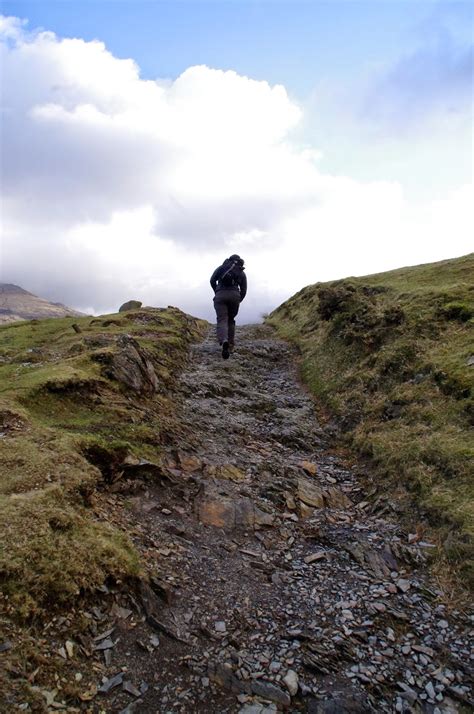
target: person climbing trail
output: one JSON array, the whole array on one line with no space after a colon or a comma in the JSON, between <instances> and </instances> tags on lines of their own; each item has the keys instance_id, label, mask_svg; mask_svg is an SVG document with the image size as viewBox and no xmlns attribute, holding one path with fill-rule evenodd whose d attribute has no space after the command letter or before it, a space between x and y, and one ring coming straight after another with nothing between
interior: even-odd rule
<instances>
[{"instance_id":1,"label":"person climbing trail","mask_svg":"<svg viewBox=\"0 0 474 714\"><path fill-rule=\"evenodd\" d=\"M234 348L235 340L235 318L238 313L240 304L246 296L247 288L247 280L244 271L244 260L239 256L234 254L224 261L212 274L210 282L215 295L213 300L217 318L216 332L218 341L222 348L222 357L227 360Z\"/></svg>"}]
</instances>

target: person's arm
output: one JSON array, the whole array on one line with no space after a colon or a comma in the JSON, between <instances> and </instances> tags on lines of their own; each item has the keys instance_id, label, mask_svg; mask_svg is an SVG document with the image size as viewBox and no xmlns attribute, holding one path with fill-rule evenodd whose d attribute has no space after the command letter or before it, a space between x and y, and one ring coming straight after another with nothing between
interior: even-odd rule
<instances>
[{"instance_id":1,"label":"person's arm","mask_svg":"<svg viewBox=\"0 0 474 714\"><path fill-rule=\"evenodd\" d=\"M240 293L240 301L242 302L244 299L246 295L247 289L247 279L245 273L242 272L242 273L241 277L239 281Z\"/></svg>"},{"instance_id":2,"label":"person's arm","mask_svg":"<svg viewBox=\"0 0 474 714\"><path fill-rule=\"evenodd\" d=\"M217 283L221 266L219 266L213 273L210 280L210 284L215 294L216 291Z\"/></svg>"}]
</instances>

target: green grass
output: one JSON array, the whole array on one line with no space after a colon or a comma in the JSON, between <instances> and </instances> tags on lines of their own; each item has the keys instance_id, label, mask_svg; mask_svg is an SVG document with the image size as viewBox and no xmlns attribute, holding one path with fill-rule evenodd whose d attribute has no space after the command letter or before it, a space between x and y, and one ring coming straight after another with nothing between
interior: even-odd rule
<instances>
[{"instance_id":1,"label":"green grass","mask_svg":"<svg viewBox=\"0 0 474 714\"><path fill-rule=\"evenodd\" d=\"M137 575L140 569L139 559L128 537L102 520L94 511L91 496L97 488L106 488L108 475L129 454L159 462L162 436L172 426L173 414L172 401L169 397L177 375L186 360L187 347L202 336L205 323L190 317L176 309L145 309L97 318L69 318L22 322L0 327L0 526L2 534L0 553L0 582L8 609L21 619L37 616L71 603L82 593L92 591L110 576L121 578ZM113 379L107 369L107 362L119 349L117 338L121 335L131 335L151 361L159 380L159 392L151 397L137 394ZM79 326L80 332L73 331L72 324Z\"/></svg>"},{"instance_id":2,"label":"green grass","mask_svg":"<svg viewBox=\"0 0 474 714\"><path fill-rule=\"evenodd\" d=\"M382 490L390 490L408 504L412 520L425 516L442 545L445 557L455 565L467 582L473 583L474 487L473 471L474 367L467 364L474 351L474 253L465 257L378 274L308 286L282 305L269 316L268 322L276 327L280 334L298 345L302 354L302 374L314 395L338 417L348 441L372 462Z\"/></svg>"}]
</instances>

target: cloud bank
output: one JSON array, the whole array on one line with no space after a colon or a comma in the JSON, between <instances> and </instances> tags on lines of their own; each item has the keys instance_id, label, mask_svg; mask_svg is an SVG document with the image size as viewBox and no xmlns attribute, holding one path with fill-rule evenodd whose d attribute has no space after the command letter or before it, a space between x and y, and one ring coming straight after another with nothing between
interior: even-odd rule
<instances>
[{"instance_id":1,"label":"cloud bank","mask_svg":"<svg viewBox=\"0 0 474 714\"><path fill-rule=\"evenodd\" d=\"M207 281L214 268L230 253L241 252L248 264L249 296L242 308L242 319L255 319L307 283L468 252L469 194L461 186L443 201L417 211L406 203L401 185L388 181L360 182L345 176L323 174L318 168L319 147L305 146L294 137L305 112L282 87L206 66L192 66L174 80L143 80L133 59L116 59L101 42L59 38L48 32L29 32L17 18L2 18L0 25L3 80L3 140L2 185L4 197L1 279L78 308L98 312L116 310L125 299L136 298L153 305L174 304L197 315L212 317L211 292ZM453 227L452 215L459 217L458 226Z\"/></svg>"}]
</instances>

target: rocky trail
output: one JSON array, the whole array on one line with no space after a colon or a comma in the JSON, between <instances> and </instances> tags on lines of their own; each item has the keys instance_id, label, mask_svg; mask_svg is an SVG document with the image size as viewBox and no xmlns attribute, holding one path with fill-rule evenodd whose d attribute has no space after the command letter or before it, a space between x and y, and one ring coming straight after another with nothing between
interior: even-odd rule
<instances>
[{"instance_id":1,"label":"rocky trail","mask_svg":"<svg viewBox=\"0 0 474 714\"><path fill-rule=\"evenodd\" d=\"M331 449L331 430L318 424L311 399L298 382L293 351L265 326L246 326L238 329L238 348L228 361L222 360L212 334L194 349L191 362L179 381L178 434L166 448L165 466L158 480L123 479L103 495L101 507L129 533L148 566L150 580L136 596L105 588L103 608L97 607L92 614L100 689L90 711L161 713L182 712L261 714L279 711L344 714L350 712L423 712L434 714L471 711L472 617L467 612L448 609L435 583L429 579L425 562L432 545L404 531L383 499L370 498L356 476ZM146 472L146 463L136 465Z\"/></svg>"}]
</instances>

